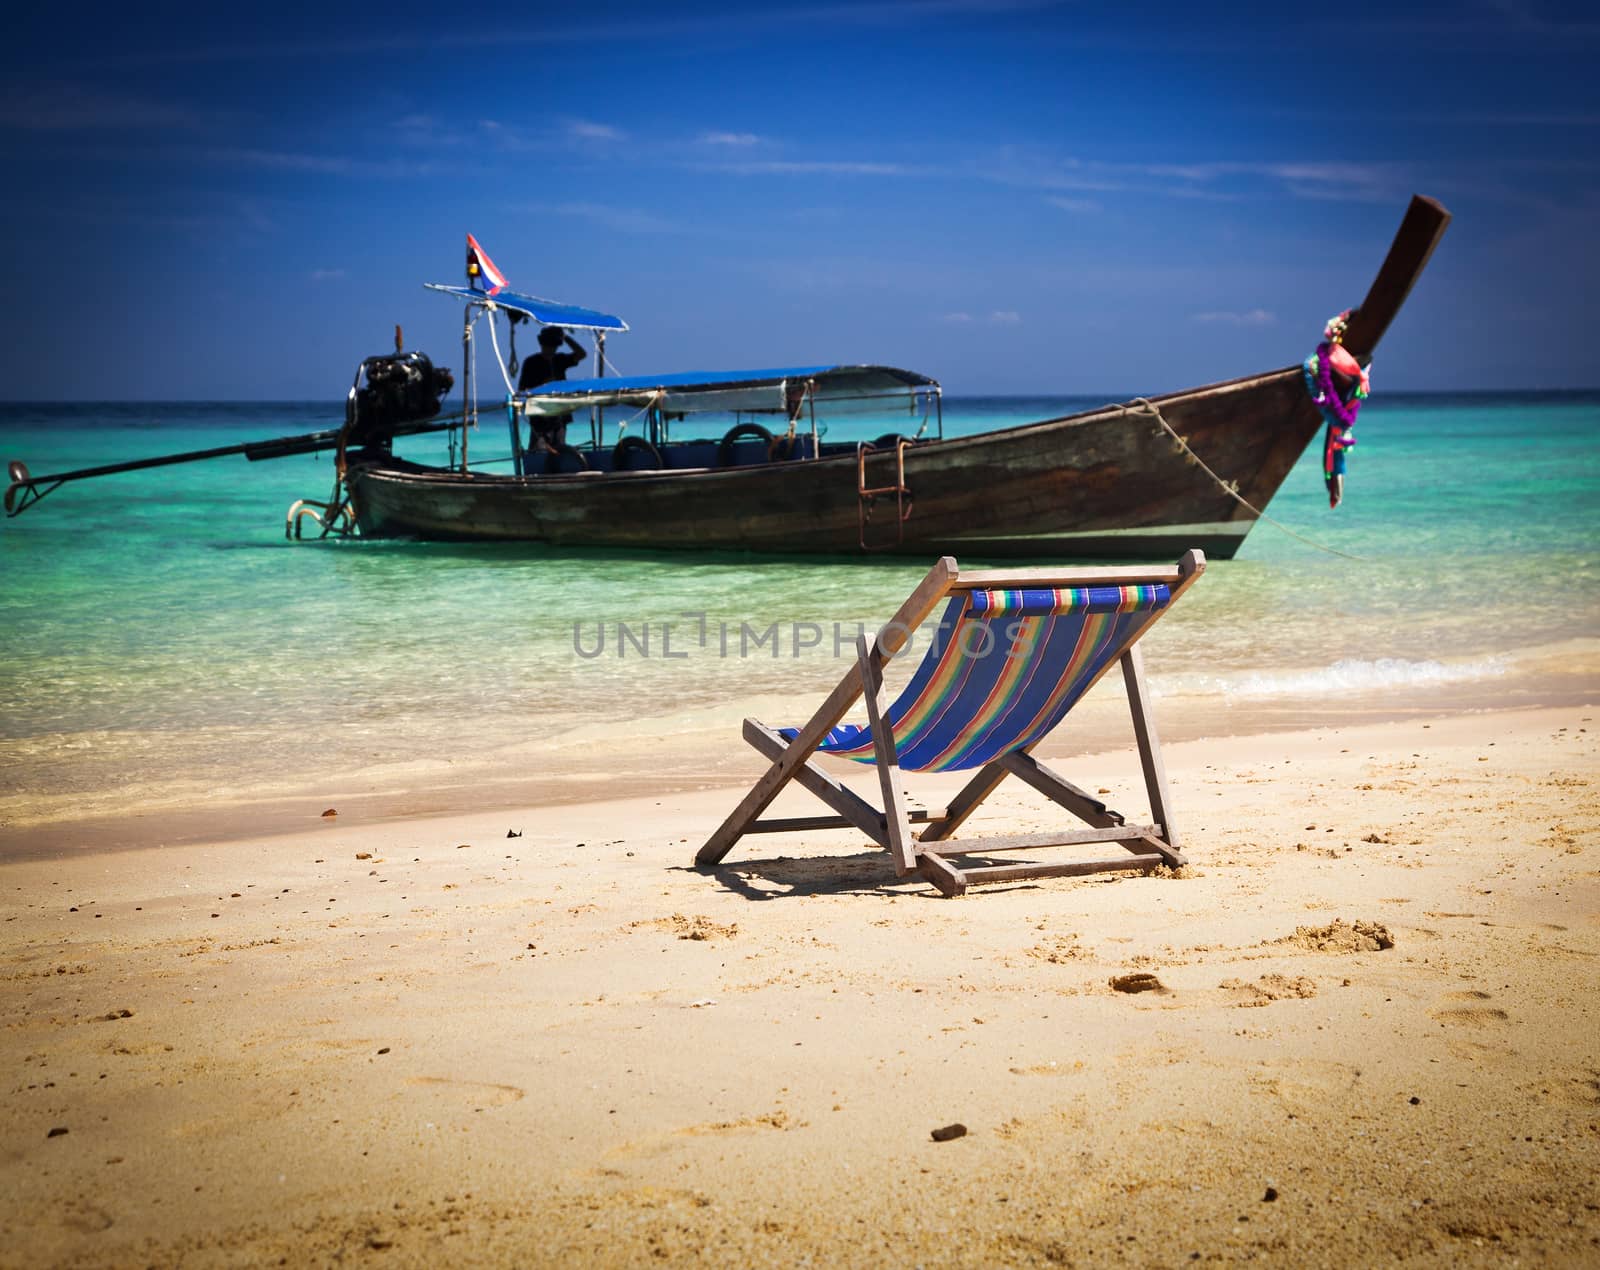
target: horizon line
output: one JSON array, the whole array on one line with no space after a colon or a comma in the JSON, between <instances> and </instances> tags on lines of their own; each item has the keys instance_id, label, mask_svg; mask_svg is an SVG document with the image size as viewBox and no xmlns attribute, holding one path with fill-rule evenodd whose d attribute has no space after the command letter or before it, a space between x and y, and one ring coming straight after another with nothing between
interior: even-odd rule
<instances>
[{"instance_id":1,"label":"horizon line","mask_svg":"<svg viewBox=\"0 0 1600 1270\"><path fill-rule=\"evenodd\" d=\"M0 408L49 406L106 407L148 406L245 405L281 406L306 405L343 407L345 398L165 397L124 397L115 399L97 398L30 398L0 399ZM1578 387L1391 388L1373 396L1374 402L1400 397L1444 396L1559 395L1600 394L1600 384ZM1050 391L993 393L944 391L943 400L1036 400L1040 399L1095 400L1111 404L1119 404L1147 394L1120 395L1088 391L1078 392ZM505 403L498 402L479 408L479 414L492 412ZM1178 393L1192 390L1179 388Z\"/></svg>"}]
</instances>

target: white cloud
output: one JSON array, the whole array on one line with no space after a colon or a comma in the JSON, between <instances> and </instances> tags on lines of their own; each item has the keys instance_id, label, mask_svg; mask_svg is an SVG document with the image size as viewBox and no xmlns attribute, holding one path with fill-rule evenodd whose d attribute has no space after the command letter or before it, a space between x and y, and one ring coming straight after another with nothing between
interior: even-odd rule
<instances>
[{"instance_id":1,"label":"white cloud","mask_svg":"<svg viewBox=\"0 0 1600 1270\"><path fill-rule=\"evenodd\" d=\"M477 130L481 137L503 150L519 153L534 152L546 152L554 148L550 140L544 137L535 138L524 135L522 131L499 120L485 118L477 121Z\"/></svg>"},{"instance_id":2,"label":"white cloud","mask_svg":"<svg viewBox=\"0 0 1600 1270\"><path fill-rule=\"evenodd\" d=\"M912 175L912 170L900 164L876 162L832 161L751 161L714 165L715 169L741 175L830 175L895 176Z\"/></svg>"},{"instance_id":3,"label":"white cloud","mask_svg":"<svg viewBox=\"0 0 1600 1270\"><path fill-rule=\"evenodd\" d=\"M620 233L681 233L682 226L663 218L637 208L590 202L568 202L557 204L531 205L527 209L531 214L542 216L565 216L589 221Z\"/></svg>"},{"instance_id":4,"label":"white cloud","mask_svg":"<svg viewBox=\"0 0 1600 1270\"><path fill-rule=\"evenodd\" d=\"M620 142L627 139L627 133L608 124L579 118L570 118L554 124L525 129L490 117L478 120L478 129L482 135L491 139L503 149L521 152L536 152L579 147L584 143L603 142Z\"/></svg>"},{"instance_id":5,"label":"white cloud","mask_svg":"<svg viewBox=\"0 0 1600 1270\"><path fill-rule=\"evenodd\" d=\"M326 155L279 151L245 147L191 148L173 148L170 153L185 158L192 158L211 163L240 166L270 171L331 176L360 176L381 179L404 179L436 175L441 169L439 164L429 159L414 161L393 159L371 160L338 155Z\"/></svg>"},{"instance_id":6,"label":"white cloud","mask_svg":"<svg viewBox=\"0 0 1600 1270\"><path fill-rule=\"evenodd\" d=\"M735 147L747 147L757 145L761 139L755 134L746 132L708 131L699 135L698 142L703 145Z\"/></svg>"},{"instance_id":7,"label":"white cloud","mask_svg":"<svg viewBox=\"0 0 1600 1270\"><path fill-rule=\"evenodd\" d=\"M1019 313L1013 310L995 310L980 319L968 311L955 311L944 314L940 320L947 323L958 324L970 324L980 321L992 325L1015 325L1020 323L1022 319Z\"/></svg>"},{"instance_id":8,"label":"white cloud","mask_svg":"<svg viewBox=\"0 0 1600 1270\"><path fill-rule=\"evenodd\" d=\"M1292 196L1305 199L1361 201L1389 201L1403 196L1416 177L1415 164L1402 162L1362 162L1339 159L1320 160L1135 163L1082 159L1019 146L1003 146L988 158L962 169L969 178L993 184L1043 191L1052 204L1074 213L1101 210L1092 199L1094 194L1120 192L1186 199L1235 200L1249 195L1264 184L1278 187Z\"/></svg>"},{"instance_id":9,"label":"white cloud","mask_svg":"<svg viewBox=\"0 0 1600 1270\"><path fill-rule=\"evenodd\" d=\"M568 125L568 131L572 137L587 140L622 140L625 134L612 126L597 122L580 119L574 119Z\"/></svg>"},{"instance_id":10,"label":"white cloud","mask_svg":"<svg viewBox=\"0 0 1600 1270\"><path fill-rule=\"evenodd\" d=\"M1183 184L1162 190L1168 194L1192 197L1224 197L1215 186L1228 183L1227 178L1255 178L1279 182L1289 194L1297 198L1354 201L1389 201L1399 196L1411 178L1406 165L1391 163L1365 163L1331 159L1284 162L1222 162L1191 164L1155 164L1136 169L1154 178L1175 180Z\"/></svg>"},{"instance_id":11,"label":"white cloud","mask_svg":"<svg viewBox=\"0 0 1600 1270\"><path fill-rule=\"evenodd\" d=\"M1101 205L1093 200L1073 198L1058 196L1048 196L1046 202L1063 210L1074 212L1092 212L1101 210Z\"/></svg>"},{"instance_id":12,"label":"white cloud","mask_svg":"<svg viewBox=\"0 0 1600 1270\"><path fill-rule=\"evenodd\" d=\"M1197 313L1191 316L1193 321L1209 324L1241 326L1263 326L1275 324L1276 320L1275 314L1265 309L1258 308L1245 311L1212 311Z\"/></svg>"},{"instance_id":13,"label":"white cloud","mask_svg":"<svg viewBox=\"0 0 1600 1270\"><path fill-rule=\"evenodd\" d=\"M232 147L210 149L204 152L206 157L215 161L273 170L305 172L334 175L351 172L353 165L347 157L272 151L253 148Z\"/></svg>"}]
</instances>

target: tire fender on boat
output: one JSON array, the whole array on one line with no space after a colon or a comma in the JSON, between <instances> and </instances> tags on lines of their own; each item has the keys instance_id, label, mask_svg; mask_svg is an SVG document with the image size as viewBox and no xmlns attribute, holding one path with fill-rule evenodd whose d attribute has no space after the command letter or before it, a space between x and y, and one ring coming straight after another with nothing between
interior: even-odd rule
<instances>
[{"instance_id":1,"label":"tire fender on boat","mask_svg":"<svg viewBox=\"0 0 1600 1270\"><path fill-rule=\"evenodd\" d=\"M553 475L568 471L580 472L589 470L590 465L584 453L571 445L562 444L546 453L544 468L547 475ZM570 462L576 465L567 466Z\"/></svg>"},{"instance_id":2,"label":"tire fender on boat","mask_svg":"<svg viewBox=\"0 0 1600 1270\"><path fill-rule=\"evenodd\" d=\"M735 444L742 439L762 440L766 448L768 459L772 458L775 442L772 432L758 423L748 422L735 425L723 437L718 448L718 467L734 466Z\"/></svg>"},{"instance_id":3,"label":"tire fender on boat","mask_svg":"<svg viewBox=\"0 0 1600 1270\"><path fill-rule=\"evenodd\" d=\"M615 471L664 469L666 465L659 450L646 438L638 436L625 436L617 444L612 453L612 466ZM635 467L630 456L642 453L648 461Z\"/></svg>"}]
</instances>

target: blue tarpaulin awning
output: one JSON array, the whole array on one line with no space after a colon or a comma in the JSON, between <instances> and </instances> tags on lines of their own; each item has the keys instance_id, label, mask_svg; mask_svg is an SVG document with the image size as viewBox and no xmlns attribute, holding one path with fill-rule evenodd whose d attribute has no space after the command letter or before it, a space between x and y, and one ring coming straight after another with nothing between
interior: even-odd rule
<instances>
[{"instance_id":1,"label":"blue tarpaulin awning","mask_svg":"<svg viewBox=\"0 0 1600 1270\"><path fill-rule=\"evenodd\" d=\"M492 295L485 291L464 286L427 283L425 287L459 299L492 304L501 308L525 314L541 324L599 331L628 331L628 325L622 318L579 306L565 304L504 289Z\"/></svg>"}]
</instances>

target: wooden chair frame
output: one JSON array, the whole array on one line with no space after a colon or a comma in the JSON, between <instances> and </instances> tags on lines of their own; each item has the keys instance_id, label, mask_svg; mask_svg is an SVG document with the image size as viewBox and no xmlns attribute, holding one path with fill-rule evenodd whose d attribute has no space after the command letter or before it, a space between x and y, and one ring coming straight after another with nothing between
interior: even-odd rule
<instances>
[{"instance_id":1,"label":"wooden chair frame","mask_svg":"<svg viewBox=\"0 0 1600 1270\"><path fill-rule=\"evenodd\" d=\"M901 651L922 622L950 595L973 590L1166 584L1170 589L1169 604L1152 617L1152 626L1203 573L1206 562L1200 550L1189 550L1175 566L1077 569L960 570L954 557L941 557L871 644L863 636L858 641L856 662L791 742L751 717L744 720L743 737L773 764L695 855L696 866L716 866L744 834L854 828L890 852L898 877L918 872L947 897L963 894L970 885L1034 878L1183 865L1137 638L1119 656L1154 823L1136 826L1033 758L1029 747L1011 752L979 768L941 813L907 809L891 730L883 725L885 664ZM960 839L951 836L1009 774L1020 779L1091 827L1084 830ZM865 698L884 810L877 808L811 761L815 751L860 697ZM957 867L948 857L1092 844L1117 843L1125 850L1117 857L1066 862ZM831 816L759 819L778 793L793 780L834 810ZM1107 662L1085 693L1111 668ZM927 826L913 838L913 823Z\"/></svg>"}]
</instances>

